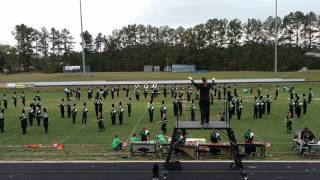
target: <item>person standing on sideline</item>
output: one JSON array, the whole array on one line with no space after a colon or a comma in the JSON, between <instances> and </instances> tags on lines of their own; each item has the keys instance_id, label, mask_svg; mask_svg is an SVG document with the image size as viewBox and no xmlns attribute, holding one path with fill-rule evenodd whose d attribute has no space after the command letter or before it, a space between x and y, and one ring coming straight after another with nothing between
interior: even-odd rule
<instances>
[{"instance_id":1,"label":"person standing on sideline","mask_svg":"<svg viewBox=\"0 0 320 180\"><path fill-rule=\"evenodd\" d=\"M212 78L212 82L210 85L207 81L207 78L205 77L202 78L202 83L200 84L196 84L190 76L189 78L194 86L199 90L200 90L200 96L199 105L201 113L201 125L203 125L205 123L209 123L210 119L210 98L209 93L210 95L210 90L213 86L215 84L214 80L216 79Z\"/></svg>"}]
</instances>

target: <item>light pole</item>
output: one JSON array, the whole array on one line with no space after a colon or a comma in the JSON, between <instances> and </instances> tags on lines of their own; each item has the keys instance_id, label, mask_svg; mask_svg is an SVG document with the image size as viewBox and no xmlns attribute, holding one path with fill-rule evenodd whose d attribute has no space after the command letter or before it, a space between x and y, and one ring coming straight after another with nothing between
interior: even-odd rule
<instances>
[{"instance_id":1,"label":"light pole","mask_svg":"<svg viewBox=\"0 0 320 180\"><path fill-rule=\"evenodd\" d=\"M277 13L277 5L278 7L277 2L277 0L274 1L276 1L275 4L276 2L275 9L275 50L274 65L274 72L278 72L277 61L277 55L278 51L277 53L278 39L278 21L277 16L278 18Z\"/></svg>"},{"instance_id":2,"label":"light pole","mask_svg":"<svg viewBox=\"0 0 320 180\"><path fill-rule=\"evenodd\" d=\"M86 72L85 67L85 59L84 44L83 30L82 15L82 9L81 0L79 0L80 4L80 14L81 28L81 34L82 44L81 42L82 46L82 53L83 67L83 74L87 73Z\"/></svg>"}]
</instances>

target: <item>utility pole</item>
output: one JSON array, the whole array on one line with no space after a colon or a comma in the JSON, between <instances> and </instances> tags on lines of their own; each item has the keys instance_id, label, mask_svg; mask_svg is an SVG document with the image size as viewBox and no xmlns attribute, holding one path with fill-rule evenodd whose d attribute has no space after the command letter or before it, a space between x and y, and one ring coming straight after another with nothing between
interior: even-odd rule
<instances>
[{"instance_id":1,"label":"utility pole","mask_svg":"<svg viewBox=\"0 0 320 180\"><path fill-rule=\"evenodd\" d=\"M80 13L81 29L81 34L82 44L81 42L82 46L82 52L83 68L83 74L84 74L86 73L85 60L84 44L83 29L82 14L82 7L81 0L79 0L80 4Z\"/></svg>"},{"instance_id":2,"label":"utility pole","mask_svg":"<svg viewBox=\"0 0 320 180\"><path fill-rule=\"evenodd\" d=\"M274 71L275 73L278 72L278 66L277 68L278 62L277 63L278 59L277 58L278 54L277 50L278 42L278 21L277 10L278 6L277 8L278 5L277 0L274 1L276 1L275 4L276 2L275 9L275 50L274 65Z\"/></svg>"}]
</instances>

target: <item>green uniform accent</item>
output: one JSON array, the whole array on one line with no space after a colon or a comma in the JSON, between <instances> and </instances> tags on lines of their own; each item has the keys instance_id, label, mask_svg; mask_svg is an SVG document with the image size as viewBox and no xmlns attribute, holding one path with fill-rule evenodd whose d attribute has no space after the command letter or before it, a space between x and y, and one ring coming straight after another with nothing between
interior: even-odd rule
<instances>
[{"instance_id":1,"label":"green uniform accent","mask_svg":"<svg viewBox=\"0 0 320 180\"><path fill-rule=\"evenodd\" d=\"M120 144L122 143L119 137L115 137L113 140L112 147L112 149L116 149L119 145Z\"/></svg>"},{"instance_id":2,"label":"green uniform accent","mask_svg":"<svg viewBox=\"0 0 320 180\"><path fill-rule=\"evenodd\" d=\"M140 138L135 136L134 136L130 138L130 141L131 143L140 141Z\"/></svg>"},{"instance_id":3,"label":"green uniform accent","mask_svg":"<svg viewBox=\"0 0 320 180\"><path fill-rule=\"evenodd\" d=\"M242 89L243 93L249 93L249 89L243 89L243 91Z\"/></svg>"},{"instance_id":4,"label":"green uniform accent","mask_svg":"<svg viewBox=\"0 0 320 180\"><path fill-rule=\"evenodd\" d=\"M157 134L156 140L161 144L167 144L168 142L165 136L161 134L159 134L158 136Z\"/></svg>"}]
</instances>

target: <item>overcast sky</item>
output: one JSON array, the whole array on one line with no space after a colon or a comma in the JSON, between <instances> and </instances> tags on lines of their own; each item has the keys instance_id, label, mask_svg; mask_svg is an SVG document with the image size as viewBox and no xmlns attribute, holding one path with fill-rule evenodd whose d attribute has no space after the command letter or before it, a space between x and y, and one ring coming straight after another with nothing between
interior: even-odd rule
<instances>
[{"instance_id":1,"label":"overcast sky","mask_svg":"<svg viewBox=\"0 0 320 180\"><path fill-rule=\"evenodd\" d=\"M168 25L172 27L176 27L180 26L189 27L199 23L203 23L212 18L225 18L229 19L238 18L243 21L249 18L256 18L265 19L266 17L274 15L275 0L82 0L84 29L90 31L94 36L100 32L106 35L111 34L112 30L123 27L128 24L150 24L158 26L163 25ZM43 26L49 28L54 27L59 29L66 28L70 30L76 42L75 47L79 50L80 32L79 7L79 0L0 0L0 44L7 44L14 45L15 41L11 33L15 25L23 23L34 28L39 29ZM278 13L280 17L292 11L299 10L305 12L313 11L320 15L320 0L278 0Z\"/></svg>"}]
</instances>

